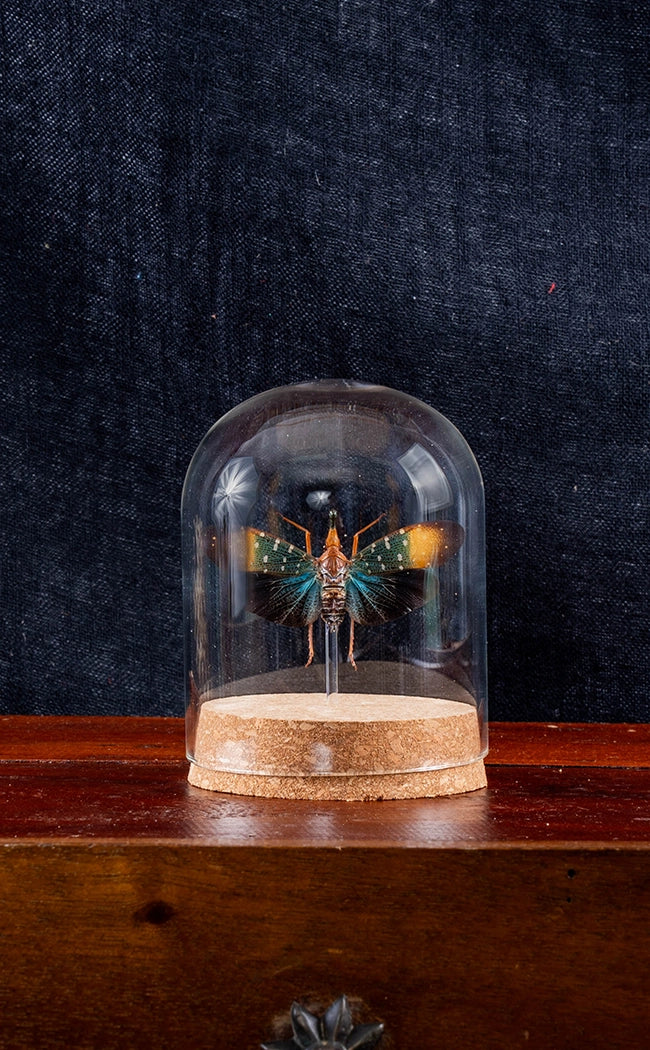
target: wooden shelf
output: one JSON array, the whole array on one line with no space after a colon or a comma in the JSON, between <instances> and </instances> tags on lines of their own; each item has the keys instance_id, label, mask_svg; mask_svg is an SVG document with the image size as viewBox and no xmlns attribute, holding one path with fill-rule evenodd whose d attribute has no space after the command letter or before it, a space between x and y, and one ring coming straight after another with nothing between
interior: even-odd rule
<instances>
[{"instance_id":1,"label":"wooden shelf","mask_svg":"<svg viewBox=\"0 0 650 1050\"><path fill-rule=\"evenodd\" d=\"M360 996L392 1036L394 1049L638 1047L646 1045L650 902L650 727L645 725L570 725L492 724L487 789L451 798L366 803L281 801L206 793L187 784L182 721L173 719L0 717L0 843L2 847L1 917L0 1047L256 1048L271 1035L271 1019L301 996Z\"/></svg>"}]
</instances>

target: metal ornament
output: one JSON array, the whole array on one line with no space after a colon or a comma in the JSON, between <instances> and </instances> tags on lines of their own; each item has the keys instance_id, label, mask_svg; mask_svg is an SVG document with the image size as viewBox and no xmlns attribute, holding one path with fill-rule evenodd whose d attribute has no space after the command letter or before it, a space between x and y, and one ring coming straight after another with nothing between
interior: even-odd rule
<instances>
[{"instance_id":1,"label":"metal ornament","mask_svg":"<svg viewBox=\"0 0 650 1050\"><path fill-rule=\"evenodd\" d=\"M348 999L344 994L332 1003L320 1018L295 1001L291 1008L292 1038L263 1043L260 1050L370 1050L378 1045L384 1030L384 1025L380 1023L354 1025Z\"/></svg>"}]
</instances>

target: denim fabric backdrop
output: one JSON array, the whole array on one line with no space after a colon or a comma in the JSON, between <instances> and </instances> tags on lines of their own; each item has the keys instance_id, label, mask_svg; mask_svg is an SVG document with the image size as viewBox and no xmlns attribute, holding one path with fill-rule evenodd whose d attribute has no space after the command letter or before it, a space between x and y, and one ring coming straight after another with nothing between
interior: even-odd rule
<instances>
[{"instance_id":1,"label":"denim fabric backdrop","mask_svg":"<svg viewBox=\"0 0 650 1050\"><path fill-rule=\"evenodd\" d=\"M202 434L229 407L264 388L303 379L338 376L387 384L415 394L446 414L470 441L482 469L487 491L491 717L504 719L647 720L649 713L648 521L650 4L588 0L310 0L140 1L6 0L2 20L2 235L3 490L1 702L5 712L182 714L179 500L185 468Z\"/></svg>"}]
</instances>

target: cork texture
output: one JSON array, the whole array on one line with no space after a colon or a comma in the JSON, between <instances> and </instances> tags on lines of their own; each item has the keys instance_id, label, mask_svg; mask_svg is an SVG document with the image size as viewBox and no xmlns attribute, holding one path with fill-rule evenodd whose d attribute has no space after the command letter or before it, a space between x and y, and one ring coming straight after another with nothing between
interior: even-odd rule
<instances>
[{"instance_id":1,"label":"cork texture","mask_svg":"<svg viewBox=\"0 0 650 1050\"><path fill-rule=\"evenodd\" d=\"M348 693L325 700L322 694L281 693L247 695L207 701L200 708L190 783L207 789L271 797L327 799L405 798L450 794L485 786L479 725L474 706L458 702L428 697Z\"/></svg>"},{"instance_id":2,"label":"cork texture","mask_svg":"<svg viewBox=\"0 0 650 1050\"><path fill-rule=\"evenodd\" d=\"M485 787L487 783L483 759L479 759L471 764L435 770L384 775L284 777L237 774L208 769L190 764L189 784L208 790L261 797L310 800L371 801L442 796L472 791Z\"/></svg>"}]
</instances>

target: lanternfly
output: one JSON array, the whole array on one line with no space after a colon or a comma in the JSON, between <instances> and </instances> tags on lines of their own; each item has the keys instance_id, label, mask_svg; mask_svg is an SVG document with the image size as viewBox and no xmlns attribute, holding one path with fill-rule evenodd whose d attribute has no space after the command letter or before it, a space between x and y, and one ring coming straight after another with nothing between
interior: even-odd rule
<instances>
[{"instance_id":1,"label":"lanternfly","mask_svg":"<svg viewBox=\"0 0 650 1050\"><path fill-rule=\"evenodd\" d=\"M306 667L314 658L313 625L320 615L329 631L336 632L346 613L350 616L349 661L354 666L354 624L375 625L390 621L425 604L429 599L427 575L430 570L443 564L458 551L464 541L464 531L458 523L438 521L407 525L373 542L358 552L359 537L379 522L383 514L354 534L349 559L343 552L337 529L337 511L329 512L329 527L322 554L316 558L312 553L310 531L287 518L283 519L305 533L305 550L274 535L251 527L246 530L246 565L249 583L248 606L251 611L272 622L297 627L308 627L309 654Z\"/></svg>"}]
</instances>

